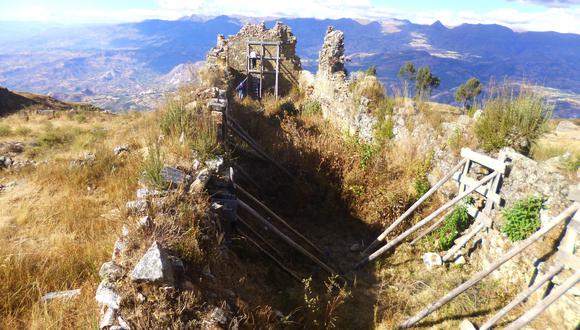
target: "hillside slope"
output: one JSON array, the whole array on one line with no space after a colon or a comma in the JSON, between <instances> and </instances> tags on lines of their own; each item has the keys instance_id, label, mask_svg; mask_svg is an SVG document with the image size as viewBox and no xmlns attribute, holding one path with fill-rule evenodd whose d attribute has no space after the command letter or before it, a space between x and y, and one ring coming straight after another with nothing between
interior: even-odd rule
<instances>
[{"instance_id":1,"label":"hillside slope","mask_svg":"<svg viewBox=\"0 0 580 330\"><path fill-rule=\"evenodd\" d=\"M97 110L97 108L85 103L79 103L63 102L49 96L42 95L25 92L14 92L0 86L0 116L8 115L25 109L45 110L68 110L72 108L80 108L84 110Z\"/></svg>"}]
</instances>

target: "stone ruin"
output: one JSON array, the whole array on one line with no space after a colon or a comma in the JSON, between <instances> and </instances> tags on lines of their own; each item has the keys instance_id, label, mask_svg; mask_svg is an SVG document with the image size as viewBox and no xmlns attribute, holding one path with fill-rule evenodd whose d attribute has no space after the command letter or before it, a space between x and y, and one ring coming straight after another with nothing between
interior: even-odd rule
<instances>
[{"instance_id":1,"label":"stone ruin","mask_svg":"<svg viewBox=\"0 0 580 330\"><path fill-rule=\"evenodd\" d=\"M345 66L345 54L344 33L329 26L327 30L323 45L319 55L318 73L313 78L306 75L303 81L303 89L311 91L310 98L320 103L323 116L342 129L360 137L366 141L373 141L373 129L377 121L370 113L369 104L370 100L364 97L357 99L350 89Z\"/></svg>"},{"instance_id":2,"label":"stone ruin","mask_svg":"<svg viewBox=\"0 0 580 330\"><path fill-rule=\"evenodd\" d=\"M264 23L258 24L247 24L236 34L226 38L222 35L218 35L216 47L210 50L207 57L207 62L210 67L218 68L225 71L231 76L229 80L233 88L246 78L248 47L247 42L252 41L281 42L280 53L279 86L279 94L282 95L288 94L293 87L298 87L298 80L302 70L300 58L296 54L296 49L297 39L294 35L289 27L278 21L272 29L267 29ZM275 83L275 77L271 74L266 74L264 78L264 91L273 94ZM275 61L264 61L264 71L275 71ZM266 52L266 56L276 56L276 46L269 45L265 46ZM257 53L261 52L261 47L252 46Z\"/></svg>"}]
</instances>

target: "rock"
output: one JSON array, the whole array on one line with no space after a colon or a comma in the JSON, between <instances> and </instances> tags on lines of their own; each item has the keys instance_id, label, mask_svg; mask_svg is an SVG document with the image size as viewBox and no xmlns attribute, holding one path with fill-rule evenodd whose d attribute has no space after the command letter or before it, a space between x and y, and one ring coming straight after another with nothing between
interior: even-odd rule
<instances>
[{"instance_id":1,"label":"rock","mask_svg":"<svg viewBox=\"0 0 580 330\"><path fill-rule=\"evenodd\" d=\"M222 308L216 307L215 307L210 313L207 318L203 321L204 325L215 326L215 325L224 326L228 323L228 318L226 313Z\"/></svg>"},{"instance_id":2,"label":"rock","mask_svg":"<svg viewBox=\"0 0 580 330\"><path fill-rule=\"evenodd\" d=\"M138 224L139 228L144 229L153 227L154 223L153 224L153 219L148 215L143 217L142 217L138 220Z\"/></svg>"},{"instance_id":3,"label":"rock","mask_svg":"<svg viewBox=\"0 0 580 330\"><path fill-rule=\"evenodd\" d=\"M357 252L361 251L363 246L362 244L357 242L357 243L352 244L350 247L350 251L353 252Z\"/></svg>"},{"instance_id":4,"label":"rock","mask_svg":"<svg viewBox=\"0 0 580 330\"><path fill-rule=\"evenodd\" d=\"M141 293L137 293L137 301L141 302L142 303L146 301L147 300L146 296Z\"/></svg>"},{"instance_id":5,"label":"rock","mask_svg":"<svg viewBox=\"0 0 580 330\"><path fill-rule=\"evenodd\" d=\"M127 322L120 316L118 316L117 319L118 322L120 327L125 330L129 330L131 329Z\"/></svg>"},{"instance_id":6,"label":"rock","mask_svg":"<svg viewBox=\"0 0 580 330\"><path fill-rule=\"evenodd\" d=\"M206 166L209 171L215 173L219 172L220 168L223 164L224 162L222 157L219 157L219 158L206 161L205 164Z\"/></svg>"},{"instance_id":7,"label":"rock","mask_svg":"<svg viewBox=\"0 0 580 330\"><path fill-rule=\"evenodd\" d=\"M190 187L189 192L190 193L198 193L202 191L205 188L211 177L211 175L209 169L205 169L201 171L200 171L197 176L195 180Z\"/></svg>"},{"instance_id":8,"label":"rock","mask_svg":"<svg viewBox=\"0 0 580 330\"><path fill-rule=\"evenodd\" d=\"M473 119L475 120L478 120L483 115L483 111L480 109L478 109L478 111L477 109L473 115Z\"/></svg>"},{"instance_id":9,"label":"rock","mask_svg":"<svg viewBox=\"0 0 580 330\"><path fill-rule=\"evenodd\" d=\"M322 48L319 55L319 63L318 72L327 75L331 75L337 72L345 73L345 63L346 59L345 57L344 32L336 30L330 26L327 30Z\"/></svg>"},{"instance_id":10,"label":"rock","mask_svg":"<svg viewBox=\"0 0 580 330\"><path fill-rule=\"evenodd\" d=\"M131 274L132 281L137 282L158 282L173 283L174 279L173 272L173 265L165 252L161 247L158 242L155 241L138 262Z\"/></svg>"},{"instance_id":11,"label":"rock","mask_svg":"<svg viewBox=\"0 0 580 330\"><path fill-rule=\"evenodd\" d=\"M459 327L460 330L477 330L477 328L468 320L466 319L462 321Z\"/></svg>"},{"instance_id":12,"label":"rock","mask_svg":"<svg viewBox=\"0 0 580 330\"><path fill-rule=\"evenodd\" d=\"M115 156L120 156L126 153L129 153L130 149L129 150L129 145L117 145L113 150Z\"/></svg>"},{"instance_id":13,"label":"rock","mask_svg":"<svg viewBox=\"0 0 580 330\"><path fill-rule=\"evenodd\" d=\"M174 256L169 256L169 258L172 264L174 269L182 271L186 270L185 269L185 265L183 261L179 258Z\"/></svg>"},{"instance_id":14,"label":"rock","mask_svg":"<svg viewBox=\"0 0 580 330\"><path fill-rule=\"evenodd\" d=\"M121 296L117 293L114 285L105 281L102 281L97 288L95 298L97 302L110 308L119 309L121 304L122 300Z\"/></svg>"},{"instance_id":15,"label":"rock","mask_svg":"<svg viewBox=\"0 0 580 330\"><path fill-rule=\"evenodd\" d=\"M141 214L146 212L148 208L148 204L147 201L143 200L139 200L135 201L130 201L126 203L126 208L129 213L136 214Z\"/></svg>"},{"instance_id":16,"label":"rock","mask_svg":"<svg viewBox=\"0 0 580 330\"><path fill-rule=\"evenodd\" d=\"M193 182L193 178L189 175L182 171L176 168L165 166L161 171L161 175L164 180L173 188L178 188L176 187L183 186L188 187Z\"/></svg>"},{"instance_id":17,"label":"rock","mask_svg":"<svg viewBox=\"0 0 580 330\"><path fill-rule=\"evenodd\" d=\"M149 197L157 197L165 195L165 192L153 189L143 188L139 188L136 192L137 199L140 200L145 199Z\"/></svg>"},{"instance_id":18,"label":"rock","mask_svg":"<svg viewBox=\"0 0 580 330\"><path fill-rule=\"evenodd\" d=\"M112 257L113 260L115 260L121 256L126 247L126 243L121 239L118 239L115 243L113 250Z\"/></svg>"},{"instance_id":19,"label":"rock","mask_svg":"<svg viewBox=\"0 0 580 330\"><path fill-rule=\"evenodd\" d=\"M123 237L125 238L128 237L129 233L129 229L127 225L125 224L123 224L121 231L122 238Z\"/></svg>"},{"instance_id":20,"label":"rock","mask_svg":"<svg viewBox=\"0 0 580 330\"><path fill-rule=\"evenodd\" d=\"M427 252L429 253L425 253L422 257L423 261L428 268L431 269L436 266L439 266L443 265L442 259L440 255L436 253Z\"/></svg>"},{"instance_id":21,"label":"rock","mask_svg":"<svg viewBox=\"0 0 580 330\"><path fill-rule=\"evenodd\" d=\"M109 261L102 264L102 265L99 272L101 279L106 280L110 282L113 282L119 279L123 276L123 269L113 261Z\"/></svg>"},{"instance_id":22,"label":"rock","mask_svg":"<svg viewBox=\"0 0 580 330\"><path fill-rule=\"evenodd\" d=\"M194 159L192 163L192 168L195 172L196 171L200 168L201 163L198 159Z\"/></svg>"},{"instance_id":23,"label":"rock","mask_svg":"<svg viewBox=\"0 0 580 330\"><path fill-rule=\"evenodd\" d=\"M565 120L562 120L558 125L555 130L557 132L572 132L580 129L580 127L573 123L573 122Z\"/></svg>"},{"instance_id":24,"label":"rock","mask_svg":"<svg viewBox=\"0 0 580 330\"><path fill-rule=\"evenodd\" d=\"M80 295L81 291L80 289L76 289L72 290L60 291L54 292L50 292L46 294L41 297L41 301L45 302L56 299L69 299L77 297Z\"/></svg>"},{"instance_id":25,"label":"rock","mask_svg":"<svg viewBox=\"0 0 580 330\"><path fill-rule=\"evenodd\" d=\"M115 322L116 312L116 310L112 308L108 307L107 308L101 319L99 323L99 329L104 329L108 327L113 326Z\"/></svg>"},{"instance_id":26,"label":"rock","mask_svg":"<svg viewBox=\"0 0 580 330\"><path fill-rule=\"evenodd\" d=\"M462 265L466 263L466 261L464 257L465 256L460 256L454 260L454 264L457 265Z\"/></svg>"}]
</instances>

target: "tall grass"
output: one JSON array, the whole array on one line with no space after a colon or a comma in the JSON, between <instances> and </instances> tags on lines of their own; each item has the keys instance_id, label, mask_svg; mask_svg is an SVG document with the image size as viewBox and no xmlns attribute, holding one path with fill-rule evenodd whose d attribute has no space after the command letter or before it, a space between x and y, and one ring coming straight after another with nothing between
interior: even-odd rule
<instances>
[{"instance_id":1,"label":"tall grass","mask_svg":"<svg viewBox=\"0 0 580 330\"><path fill-rule=\"evenodd\" d=\"M504 147L511 147L523 154L528 155L533 145L548 129L548 122L552 115L553 107L547 103L546 99L527 84L523 84L517 89L506 80L502 85L489 87L490 95L484 106L484 113L475 125L475 132L483 148L488 152L500 149Z\"/></svg>"}]
</instances>

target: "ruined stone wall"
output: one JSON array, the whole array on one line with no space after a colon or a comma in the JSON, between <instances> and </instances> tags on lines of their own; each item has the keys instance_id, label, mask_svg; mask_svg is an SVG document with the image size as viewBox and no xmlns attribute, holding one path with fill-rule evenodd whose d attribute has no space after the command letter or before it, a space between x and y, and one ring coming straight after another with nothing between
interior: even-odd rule
<instances>
[{"instance_id":1,"label":"ruined stone wall","mask_svg":"<svg viewBox=\"0 0 580 330\"><path fill-rule=\"evenodd\" d=\"M312 91L310 95L311 99L320 103L324 118L329 120L342 129L357 135L364 140L369 141L373 140L373 130L376 120L370 113L369 104L369 100L365 98L356 98L350 90L345 68L345 60L344 33L333 28L329 27L327 31L321 51L320 51L318 71L314 78L309 81L306 78L303 88Z\"/></svg>"},{"instance_id":2,"label":"ruined stone wall","mask_svg":"<svg viewBox=\"0 0 580 330\"><path fill-rule=\"evenodd\" d=\"M294 86L298 87L298 81L301 70L301 63L300 59L296 54L296 49L297 39L293 34L289 27L279 22L272 28L268 30L264 24L247 24L236 34L227 38L221 35L218 36L217 45L208 54L207 61L209 65L216 65L221 67L227 69L232 76L232 82L236 85L244 79L246 74L247 56L247 41L256 41L281 42L280 51L280 62L279 87L280 95L287 94ZM266 74L264 82L264 91L272 93L275 85L275 76L270 74ZM272 60L264 60L264 71L274 71L276 62ZM267 57L276 57L277 46L265 46ZM261 46L253 46L253 50L261 56ZM256 64L260 67L260 61Z\"/></svg>"}]
</instances>

